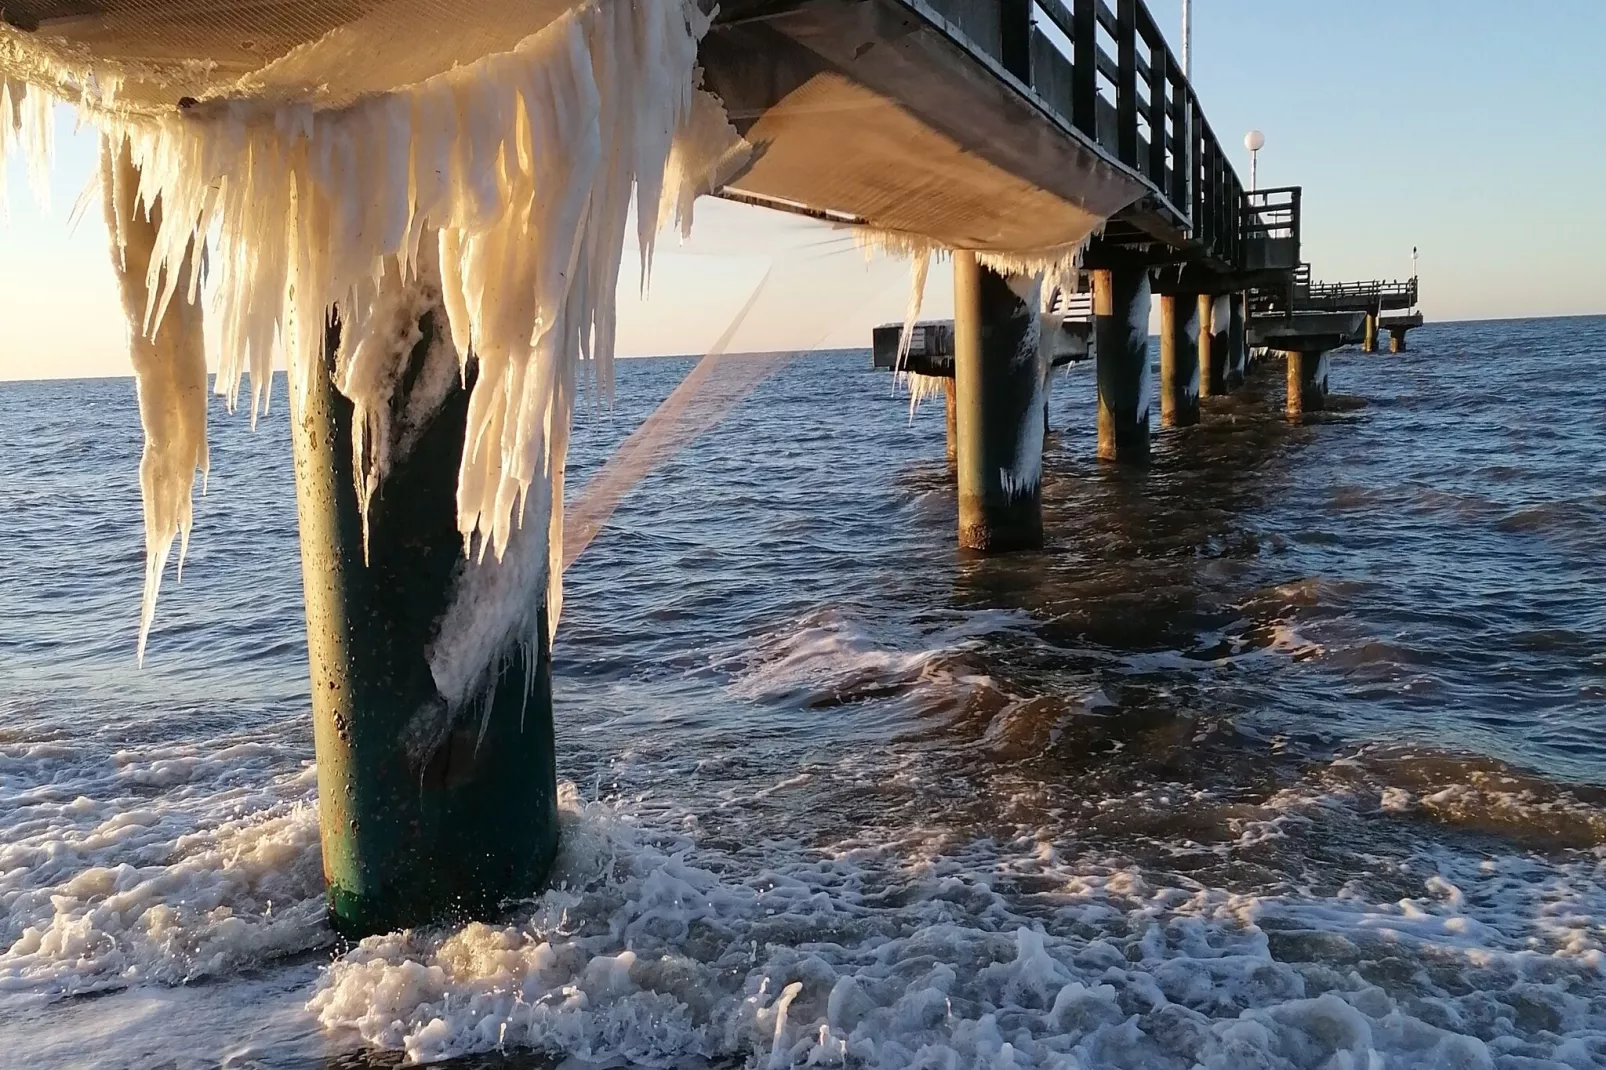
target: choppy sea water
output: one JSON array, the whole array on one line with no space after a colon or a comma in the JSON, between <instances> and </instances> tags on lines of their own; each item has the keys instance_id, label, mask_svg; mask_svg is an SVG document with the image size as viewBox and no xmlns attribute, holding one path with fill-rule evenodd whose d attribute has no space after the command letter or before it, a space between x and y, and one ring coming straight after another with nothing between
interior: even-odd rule
<instances>
[{"instance_id":1,"label":"choppy sea water","mask_svg":"<svg viewBox=\"0 0 1606 1070\"><path fill-rule=\"evenodd\" d=\"M1335 410L1301 428L1282 422L1277 378L1211 406L1201 428L1163 433L1146 472L1096 463L1090 367L1073 368L1056 384L1045 464L1046 551L993 560L959 556L940 405L909 417L864 352L797 358L635 489L568 576L555 679L565 838L554 889L496 924L400 933L338 948L324 929L289 443L282 405L252 433L244 419L215 414L213 466L181 587L168 580L145 668L132 664L142 561L135 398L129 381L0 384L0 1067L358 1067L457 1057L466 1066L1025 1066L1153 1068L1602 1067L1606 1054L1606 494L1597 476L1606 447L1606 318L1426 326L1404 356L1338 354ZM574 490L691 367L684 359L623 364L613 413L583 410L568 484Z\"/></svg>"}]
</instances>

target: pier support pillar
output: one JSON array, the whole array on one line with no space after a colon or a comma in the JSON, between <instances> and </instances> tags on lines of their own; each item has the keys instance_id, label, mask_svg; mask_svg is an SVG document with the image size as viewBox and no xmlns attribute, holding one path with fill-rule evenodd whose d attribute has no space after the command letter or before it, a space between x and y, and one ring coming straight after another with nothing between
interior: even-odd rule
<instances>
[{"instance_id":1,"label":"pier support pillar","mask_svg":"<svg viewBox=\"0 0 1606 1070\"><path fill-rule=\"evenodd\" d=\"M1228 379L1231 359L1230 348L1231 315L1229 295L1219 294L1213 296L1210 320L1210 384L1209 395L1222 396L1229 390Z\"/></svg>"},{"instance_id":2,"label":"pier support pillar","mask_svg":"<svg viewBox=\"0 0 1606 1070\"><path fill-rule=\"evenodd\" d=\"M989 553L1041 548L1043 541L1040 476L1043 435L1044 375L1037 282L1022 277L1008 278L979 264L974 253L961 251L954 254L955 304L955 439L960 547Z\"/></svg>"},{"instance_id":3,"label":"pier support pillar","mask_svg":"<svg viewBox=\"0 0 1606 1070\"><path fill-rule=\"evenodd\" d=\"M463 569L492 566L467 563L456 522L457 476L468 409L468 391L458 384L453 355L448 397L406 450L394 445L382 489L370 501L366 545L353 471L353 407L331 381L340 327L329 327L324 367L313 372L304 402L292 387L292 430L308 639L322 847L330 924L351 938L439 921L493 915L504 901L534 894L546 877L558 839L550 669L543 613L531 642L510 642L501 651L493 682L468 709L451 711L437 688L428 654L450 607ZM435 333L447 327L439 305L420 320L421 335L394 403L401 412L404 391L421 378Z\"/></svg>"},{"instance_id":4,"label":"pier support pillar","mask_svg":"<svg viewBox=\"0 0 1606 1070\"><path fill-rule=\"evenodd\" d=\"M1227 296L1230 303L1227 345L1228 356L1225 373L1225 385L1228 390L1235 390L1243 386L1247 375L1247 355L1245 310L1247 295L1243 293L1235 293Z\"/></svg>"},{"instance_id":5,"label":"pier support pillar","mask_svg":"<svg viewBox=\"0 0 1606 1070\"><path fill-rule=\"evenodd\" d=\"M1162 294L1160 299L1160 422L1162 427L1178 427L1196 424L1199 420L1198 301L1195 295Z\"/></svg>"},{"instance_id":6,"label":"pier support pillar","mask_svg":"<svg viewBox=\"0 0 1606 1070\"><path fill-rule=\"evenodd\" d=\"M1368 311L1366 315L1362 351L1366 353L1376 353L1377 347L1378 314L1374 311Z\"/></svg>"},{"instance_id":7,"label":"pier support pillar","mask_svg":"<svg viewBox=\"0 0 1606 1070\"><path fill-rule=\"evenodd\" d=\"M1404 353L1408 350L1406 336L1408 332L1404 329L1391 329L1389 331L1390 353Z\"/></svg>"},{"instance_id":8,"label":"pier support pillar","mask_svg":"<svg viewBox=\"0 0 1606 1070\"><path fill-rule=\"evenodd\" d=\"M1219 393L1219 373L1216 368L1217 355L1213 343L1214 328L1213 324L1215 304L1214 295L1200 294L1197 299L1197 360L1199 379L1199 396L1204 397L1214 396Z\"/></svg>"},{"instance_id":9,"label":"pier support pillar","mask_svg":"<svg viewBox=\"0 0 1606 1070\"><path fill-rule=\"evenodd\" d=\"M1098 402L1098 455L1103 460L1143 462L1150 454L1150 416L1148 330L1151 289L1146 269L1121 269L1092 271L1094 300L1094 337Z\"/></svg>"},{"instance_id":10,"label":"pier support pillar","mask_svg":"<svg viewBox=\"0 0 1606 1070\"><path fill-rule=\"evenodd\" d=\"M946 427L946 457L950 464L957 463L957 394L954 377L946 377L944 381Z\"/></svg>"},{"instance_id":11,"label":"pier support pillar","mask_svg":"<svg viewBox=\"0 0 1606 1070\"><path fill-rule=\"evenodd\" d=\"M1320 411L1324 408L1327 392L1327 361L1325 352L1286 351L1286 413L1289 419L1298 421L1308 412Z\"/></svg>"}]
</instances>

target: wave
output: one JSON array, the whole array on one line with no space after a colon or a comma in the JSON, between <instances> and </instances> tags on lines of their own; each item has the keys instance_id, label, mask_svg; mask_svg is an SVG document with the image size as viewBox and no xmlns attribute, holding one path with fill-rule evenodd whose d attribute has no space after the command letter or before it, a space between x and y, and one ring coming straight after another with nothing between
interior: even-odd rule
<instances>
[{"instance_id":1,"label":"wave","mask_svg":"<svg viewBox=\"0 0 1606 1070\"><path fill-rule=\"evenodd\" d=\"M1422 853L1412 894L1385 900L1350 889L1334 895L1228 892L1089 857L1048 837L946 842L937 829L860 836L816 849L769 852L756 867L702 847L669 824L642 825L614 804L581 801L570 788L564 798L565 842L557 887L508 924L372 937L328 968L308 1006L328 1031L354 1030L369 1044L423 1063L476 1052L534 1049L557 1056L655 1066L743 1063L754 1065L1161 1067L1581 1067L1606 1059L1606 993L1599 926L1606 896L1589 864ZM1309 798L1277 806L1281 822L1334 801ZM1266 831L1246 826L1242 848Z\"/></svg>"}]
</instances>

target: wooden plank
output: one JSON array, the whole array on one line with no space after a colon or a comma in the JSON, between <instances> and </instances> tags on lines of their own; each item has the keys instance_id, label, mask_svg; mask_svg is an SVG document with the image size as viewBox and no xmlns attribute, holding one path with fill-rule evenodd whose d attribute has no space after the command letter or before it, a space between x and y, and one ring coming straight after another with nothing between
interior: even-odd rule
<instances>
[{"instance_id":1,"label":"wooden plank","mask_svg":"<svg viewBox=\"0 0 1606 1070\"><path fill-rule=\"evenodd\" d=\"M1120 35L1120 24L1117 16L1104 0L1097 0L1096 7L1098 21L1110 35L1118 40Z\"/></svg>"},{"instance_id":2,"label":"wooden plank","mask_svg":"<svg viewBox=\"0 0 1606 1070\"><path fill-rule=\"evenodd\" d=\"M1076 37L1076 31L1074 25L1074 16L1063 0L1037 0L1037 4L1052 23L1069 39L1074 42Z\"/></svg>"},{"instance_id":3,"label":"wooden plank","mask_svg":"<svg viewBox=\"0 0 1606 1070\"><path fill-rule=\"evenodd\" d=\"M1118 60L1109 56L1103 49L1097 49L1096 54L1096 64L1098 73L1102 75L1114 86L1120 86L1120 72Z\"/></svg>"},{"instance_id":4,"label":"wooden plank","mask_svg":"<svg viewBox=\"0 0 1606 1070\"><path fill-rule=\"evenodd\" d=\"M1063 55L1053 41L1034 26L1032 33L1031 69L1033 89L1055 114L1068 124L1073 124L1072 98L1073 94L1071 61Z\"/></svg>"}]
</instances>

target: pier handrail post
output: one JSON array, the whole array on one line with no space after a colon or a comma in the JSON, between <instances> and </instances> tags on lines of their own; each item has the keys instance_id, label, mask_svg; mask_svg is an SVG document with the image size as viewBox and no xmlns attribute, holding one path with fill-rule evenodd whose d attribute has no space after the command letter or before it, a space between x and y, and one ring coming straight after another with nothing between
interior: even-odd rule
<instances>
[{"instance_id":1,"label":"pier handrail post","mask_svg":"<svg viewBox=\"0 0 1606 1070\"><path fill-rule=\"evenodd\" d=\"M1003 68L1030 88L1032 84L1031 62L1032 0L997 0L999 6L1000 30L1000 52L999 61Z\"/></svg>"},{"instance_id":2,"label":"pier handrail post","mask_svg":"<svg viewBox=\"0 0 1606 1070\"><path fill-rule=\"evenodd\" d=\"M1136 29L1136 0L1117 0L1117 66L1119 78L1117 89L1117 139L1118 157L1122 162L1134 167L1140 166L1138 146L1138 131Z\"/></svg>"},{"instance_id":3,"label":"pier handrail post","mask_svg":"<svg viewBox=\"0 0 1606 1070\"><path fill-rule=\"evenodd\" d=\"M1072 16L1074 31L1073 37L1072 98L1073 125L1086 136L1096 141L1098 136L1097 109L1098 102L1097 81L1097 0L1073 0Z\"/></svg>"}]
</instances>

